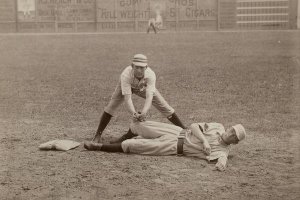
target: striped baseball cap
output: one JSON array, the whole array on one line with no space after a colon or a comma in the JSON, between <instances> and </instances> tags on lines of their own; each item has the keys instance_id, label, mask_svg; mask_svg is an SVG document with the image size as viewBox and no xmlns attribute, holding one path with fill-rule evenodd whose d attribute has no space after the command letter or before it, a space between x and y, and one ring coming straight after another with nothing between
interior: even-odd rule
<instances>
[{"instance_id":1,"label":"striped baseball cap","mask_svg":"<svg viewBox=\"0 0 300 200\"><path fill-rule=\"evenodd\" d=\"M147 57L145 55L141 54L138 54L134 55L134 56L132 60L132 64L136 65L137 66L146 67L147 65Z\"/></svg>"}]
</instances>

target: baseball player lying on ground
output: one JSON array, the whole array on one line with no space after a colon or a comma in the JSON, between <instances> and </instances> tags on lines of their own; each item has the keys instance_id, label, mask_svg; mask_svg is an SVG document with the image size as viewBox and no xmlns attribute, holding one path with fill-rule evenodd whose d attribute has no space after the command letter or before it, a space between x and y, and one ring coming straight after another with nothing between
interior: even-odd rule
<instances>
[{"instance_id":1,"label":"baseball player lying on ground","mask_svg":"<svg viewBox=\"0 0 300 200\"><path fill-rule=\"evenodd\" d=\"M246 134L244 127L240 124L234 125L225 131L224 126L218 123L194 123L187 129L182 129L182 128L171 124L149 121L140 122L136 120L130 125L130 130L137 136L117 144L105 144L90 142L85 142L84 146L87 150L94 151L119 152L132 153L137 154L162 156L171 155L180 155L196 157L210 161L217 161L215 166L217 170L223 171L226 169L227 159L231 144L236 144L245 138Z\"/></svg>"},{"instance_id":2,"label":"baseball player lying on ground","mask_svg":"<svg viewBox=\"0 0 300 200\"><path fill-rule=\"evenodd\" d=\"M148 66L147 61L147 57L142 54L137 54L133 57L131 65L125 68L121 74L119 82L117 85L109 103L105 108L103 113L95 135L92 142L100 142L102 133L110 121L115 112L119 106L121 104L125 101L126 106L129 111L133 116L136 119L140 121L144 121L147 113L152 105L155 107L174 124L183 128L185 127L184 125L176 114L175 111L167 102L156 88L156 76L153 70ZM132 100L132 94L134 94L145 99L145 103L141 112L136 112L136 110ZM123 140L132 138L134 135L129 128L127 133L117 140L111 143L118 143L123 141Z\"/></svg>"}]
</instances>

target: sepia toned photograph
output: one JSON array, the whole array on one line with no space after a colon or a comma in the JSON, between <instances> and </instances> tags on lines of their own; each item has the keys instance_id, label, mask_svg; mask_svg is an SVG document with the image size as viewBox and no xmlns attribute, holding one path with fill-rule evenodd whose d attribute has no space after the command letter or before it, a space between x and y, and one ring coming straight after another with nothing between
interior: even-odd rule
<instances>
[{"instance_id":1,"label":"sepia toned photograph","mask_svg":"<svg viewBox=\"0 0 300 200\"><path fill-rule=\"evenodd\" d=\"M229 199L240 200L296 200L300 199L300 36L300 0L0 0L0 199L7 200L209 200Z\"/></svg>"}]
</instances>

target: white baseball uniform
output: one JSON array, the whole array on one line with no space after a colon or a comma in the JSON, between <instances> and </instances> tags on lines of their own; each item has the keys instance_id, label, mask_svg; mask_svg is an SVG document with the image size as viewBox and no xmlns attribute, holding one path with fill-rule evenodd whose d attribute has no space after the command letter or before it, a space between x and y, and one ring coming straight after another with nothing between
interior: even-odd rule
<instances>
[{"instance_id":1,"label":"white baseball uniform","mask_svg":"<svg viewBox=\"0 0 300 200\"><path fill-rule=\"evenodd\" d=\"M174 110L166 101L155 87L156 81L156 76L153 70L149 66L145 71L144 77L139 80L134 75L134 71L132 66L127 66L123 71L120 76L119 82L117 85L109 103L103 110L111 115L113 115L120 104L124 102L124 95L129 94L134 94L143 98L146 98L146 90L152 92L153 96L152 105L158 109L163 115L167 117L173 114Z\"/></svg>"},{"instance_id":2,"label":"white baseball uniform","mask_svg":"<svg viewBox=\"0 0 300 200\"><path fill-rule=\"evenodd\" d=\"M122 146L123 151L127 153L131 153L147 155L177 155L177 147L178 137L183 128L170 124L163 123L150 121L146 121L144 122L136 122L131 124L131 129L133 133L138 135L137 137L123 141ZM227 157L230 149L230 145L225 145L220 142L221 136L225 131L223 125L218 123L198 123L201 127L204 135L211 147L211 154L208 156L204 153L202 144L198 138L191 132L186 132L183 147L183 155L196 157L208 160L208 161L217 159L221 157Z\"/></svg>"}]
</instances>

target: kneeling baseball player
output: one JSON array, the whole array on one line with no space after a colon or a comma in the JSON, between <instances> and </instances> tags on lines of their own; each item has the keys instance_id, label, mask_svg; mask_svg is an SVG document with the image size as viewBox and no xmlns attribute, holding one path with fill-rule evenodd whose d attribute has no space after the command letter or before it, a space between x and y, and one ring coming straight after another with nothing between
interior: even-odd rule
<instances>
[{"instance_id":1,"label":"kneeling baseball player","mask_svg":"<svg viewBox=\"0 0 300 200\"><path fill-rule=\"evenodd\" d=\"M130 125L130 130L137 136L119 143L113 144L105 144L90 142L85 142L84 146L87 150L94 151L119 152L148 155L166 156L167 155L180 155L196 157L210 161L217 161L215 166L217 170L222 171L226 169L227 160L231 144L237 144L245 138L246 134L244 127L240 124L234 125L225 131L224 126L218 123L194 123L187 129L183 129L180 127L169 124L151 121L140 122L136 120Z\"/></svg>"}]
</instances>

